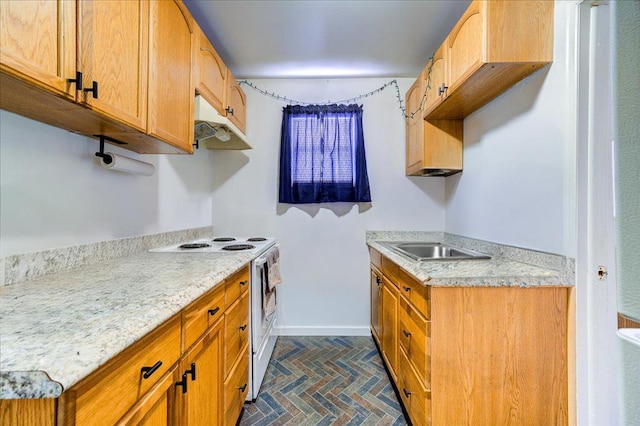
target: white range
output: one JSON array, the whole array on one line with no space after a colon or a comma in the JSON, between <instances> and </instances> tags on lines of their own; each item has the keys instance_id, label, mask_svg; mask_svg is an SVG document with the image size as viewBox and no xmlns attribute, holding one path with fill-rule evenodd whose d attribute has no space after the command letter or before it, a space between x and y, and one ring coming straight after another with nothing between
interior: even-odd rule
<instances>
[{"instance_id":1,"label":"white range","mask_svg":"<svg viewBox=\"0 0 640 426\"><path fill-rule=\"evenodd\" d=\"M276 292L270 291L265 276L265 268L269 254L279 249L275 238L253 237L217 237L210 239L200 239L179 244L148 250L152 252L157 252L219 254L249 253L255 256L251 263L250 270L251 287L250 304L251 354L249 372L249 390L247 394L247 400L255 401L257 396L276 343L275 326L277 319L277 303ZM269 314L265 313L264 306L264 300L267 294L270 299ZM272 307L275 300L275 309Z\"/></svg>"}]
</instances>

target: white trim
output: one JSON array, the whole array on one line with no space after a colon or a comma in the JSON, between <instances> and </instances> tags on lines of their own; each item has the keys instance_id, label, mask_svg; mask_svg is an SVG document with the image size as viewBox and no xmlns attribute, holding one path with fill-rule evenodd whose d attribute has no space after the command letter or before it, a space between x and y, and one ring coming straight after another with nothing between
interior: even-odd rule
<instances>
[{"instance_id":1,"label":"white trim","mask_svg":"<svg viewBox=\"0 0 640 426\"><path fill-rule=\"evenodd\" d=\"M612 247L608 247L606 227L606 204L610 204L607 186L611 184L611 179L603 175L601 160L608 155L606 129L610 124L610 100L606 91L610 76L608 52L609 38L602 36L609 31L609 21L598 15L594 7L608 7L608 2L580 1L575 9L575 36L574 57L575 83L573 97L576 103L574 112L577 185L577 241L576 286L577 319L576 338L577 425L617 424L617 380L615 373L616 346L615 341L615 271L609 260L599 260L612 256ZM596 276L596 266L604 263L609 267L610 275L608 281L597 281ZM601 73L609 74L604 82Z\"/></svg>"},{"instance_id":2,"label":"white trim","mask_svg":"<svg viewBox=\"0 0 640 426\"><path fill-rule=\"evenodd\" d=\"M277 326L275 329L275 334L279 336L371 336L371 332L368 326L361 327L353 326Z\"/></svg>"}]
</instances>

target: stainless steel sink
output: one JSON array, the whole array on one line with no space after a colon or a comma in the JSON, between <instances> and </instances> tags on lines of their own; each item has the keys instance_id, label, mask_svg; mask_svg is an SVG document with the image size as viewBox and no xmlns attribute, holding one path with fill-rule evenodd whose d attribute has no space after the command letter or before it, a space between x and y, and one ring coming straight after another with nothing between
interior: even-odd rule
<instances>
[{"instance_id":1,"label":"stainless steel sink","mask_svg":"<svg viewBox=\"0 0 640 426\"><path fill-rule=\"evenodd\" d=\"M427 261L432 260L436 261L449 260L465 260L492 259L489 255L465 249L462 249L445 244L436 242L383 242L381 244L398 253L418 261Z\"/></svg>"}]
</instances>

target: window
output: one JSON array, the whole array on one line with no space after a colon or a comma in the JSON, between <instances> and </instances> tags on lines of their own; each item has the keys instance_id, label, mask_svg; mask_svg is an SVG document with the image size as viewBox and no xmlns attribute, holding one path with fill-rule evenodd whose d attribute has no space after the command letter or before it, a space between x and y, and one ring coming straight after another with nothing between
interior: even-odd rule
<instances>
[{"instance_id":1,"label":"window","mask_svg":"<svg viewBox=\"0 0 640 426\"><path fill-rule=\"evenodd\" d=\"M299 106L288 106L283 109L280 160L280 180L279 201L283 203L365 202L371 201L366 164L362 123L362 106L355 105Z\"/></svg>"}]
</instances>

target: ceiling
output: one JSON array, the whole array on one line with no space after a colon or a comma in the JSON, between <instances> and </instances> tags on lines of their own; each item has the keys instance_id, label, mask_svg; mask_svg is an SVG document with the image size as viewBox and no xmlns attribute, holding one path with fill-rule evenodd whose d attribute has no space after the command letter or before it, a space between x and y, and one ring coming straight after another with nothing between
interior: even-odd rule
<instances>
[{"instance_id":1,"label":"ceiling","mask_svg":"<svg viewBox=\"0 0 640 426\"><path fill-rule=\"evenodd\" d=\"M416 0L410 1L340 0L289 0L239 1L184 0L187 6L226 64L237 78L316 78L339 77L416 77L442 42L469 4L471 0Z\"/></svg>"}]
</instances>

